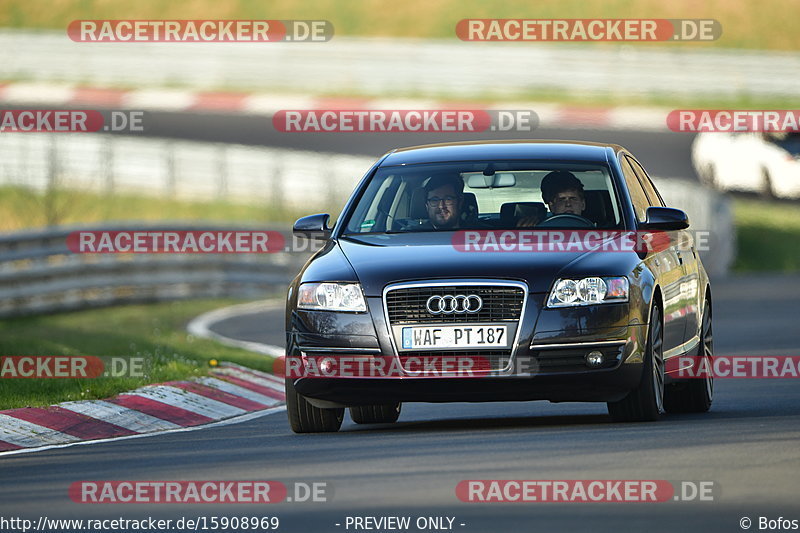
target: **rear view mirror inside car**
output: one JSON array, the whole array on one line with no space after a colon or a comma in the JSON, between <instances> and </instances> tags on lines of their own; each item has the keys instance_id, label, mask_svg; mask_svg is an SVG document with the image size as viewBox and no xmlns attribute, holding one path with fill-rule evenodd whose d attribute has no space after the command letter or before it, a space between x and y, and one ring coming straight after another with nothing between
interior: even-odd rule
<instances>
[{"instance_id":1,"label":"rear view mirror inside car","mask_svg":"<svg viewBox=\"0 0 800 533\"><path fill-rule=\"evenodd\" d=\"M467 178L467 187L475 189L498 188L504 188L516 186L516 178L514 174L506 172L507 173L494 173L493 175L487 176L482 173L478 174L470 174Z\"/></svg>"}]
</instances>

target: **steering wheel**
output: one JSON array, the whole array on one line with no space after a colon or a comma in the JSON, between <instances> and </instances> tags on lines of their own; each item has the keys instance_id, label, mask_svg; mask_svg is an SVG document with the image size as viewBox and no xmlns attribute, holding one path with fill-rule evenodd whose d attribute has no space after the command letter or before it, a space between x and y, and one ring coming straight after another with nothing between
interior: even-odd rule
<instances>
[{"instance_id":1,"label":"steering wheel","mask_svg":"<svg viewBox=\"0 0 800 533\"><path fill-rule=\"evenodd\" d=\"M595 224L587 218L579 215L568 213L561 213L545 219L535 226L538 228L545 227L576 228L594 228Z\"/></svg>"}]
</instances>

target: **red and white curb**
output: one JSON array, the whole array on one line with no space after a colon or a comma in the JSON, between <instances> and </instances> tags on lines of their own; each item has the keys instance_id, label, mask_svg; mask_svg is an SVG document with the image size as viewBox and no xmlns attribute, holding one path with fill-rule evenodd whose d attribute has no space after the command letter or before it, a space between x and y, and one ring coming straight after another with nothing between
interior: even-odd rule
<instances>
[{"instance_id":1,"label":"red and white curb","mask_svg":"<svg viewBox=\"0 0 800 533\"><path fill-rule=\"evenodd\" d=\"M150 385L103 400L66 402L48 407L36 408L29 407L0 411L0 453L5 454L92 442L131 438L160 432L181 431L214 425L237 422L282 410L285 399L282 379L267 373L228 363L221 363L219 367L212 369L208 376L191 380Z\"/></svg>"},{"instance_id":2,"label":"red and white curb","mask_svg":"<svg viewBox=\"0 0 800 533\"><path fill-rule=\"evenodd\" d=\"M534 110L539 117L540 126L551 127L659 131L667 131L666 118L671 109L647 107L593 107L535 102L507 102L500 104L482 104L474 102L439 101L426 99L351 98L239 92L220 92L151 88L129 90L99 87L16 82L0 84L0 105L37 105L121 109L184 112L216 112L271 116L280 110L323 109L438 109Z\"/></svg>"}]
</instances>

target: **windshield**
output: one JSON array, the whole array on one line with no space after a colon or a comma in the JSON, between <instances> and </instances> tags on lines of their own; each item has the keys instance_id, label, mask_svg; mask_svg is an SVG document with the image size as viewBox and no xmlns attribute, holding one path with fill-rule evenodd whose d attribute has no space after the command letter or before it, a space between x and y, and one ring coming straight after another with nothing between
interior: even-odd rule
<instances>
[{"instance_id":1,"label":"windshield","mask_svg":"<svg viewBox=\"0 0 800 533\"><path fill-rule=\"evenodd\" d=\"M509 229L525 227L593 228L610 229L622 227L619 204L610 172L605 165L529 162L501 162L493 161L399 166L380 168L367 186L346 224L345 234L441 231L464 229Z\"/></svg>"},{"instance_id":2,"label":"windshield","mask_svg":"<svg viewBox=\"0 0 800 533\"><path fill-rule=\"evenodd\" d=\"M800 132L777 132L773 133L766 133L765 136L766 140L777 145L793 155L800 155Z\"/></svg>"}]
</instances>

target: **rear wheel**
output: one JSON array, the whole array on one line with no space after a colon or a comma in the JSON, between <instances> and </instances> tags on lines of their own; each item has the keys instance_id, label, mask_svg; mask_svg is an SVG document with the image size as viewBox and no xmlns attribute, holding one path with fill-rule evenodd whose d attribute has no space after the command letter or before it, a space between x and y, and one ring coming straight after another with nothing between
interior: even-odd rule
<instances>
[{"instance_id":1,"label":"rear wheel","mask_svg":"<svg viewBox=\"0 0 800 533\"><path fill-rule=\"evenodd\" d=\"M327 409L315 407L304 397L296 392L292 379L287 378L285 382L287 413L291 429L296 433L337 432L341 426L344 416L344 408Z\"/></svg>"},{"instance_id":2,"label":"rear wheel","mask_svg":"<svg viewBox=\"0 0 800 533\"><path fill-rule=\"evenodd\" d=\"M354 406L349 408L351 417L354 422L360 424L387 423L393 423L398 420L401 410L402 403L398 402L391 404L372 405L362 406Z\"/></svg>"},{"instance_id":3,"label":"rear wheel","mask_svg":"<svg viewBox=\"0 0 800 533\"><path fill-rule=\"evenodd\" d=\"M615 402L607 402L608 410L612 420L619 422L654 421L659 419L664 410L664 387L665 371L663 355L663 331L662 314L658 305L652 308L650 324L648 330L648 339L643 370L641 380L637 388L632 391L623 399Z\"/></svg>"},{"instance_id":4,"label":"rear wheel","mask_svg":"<svg viewBox=\"0 0 800 533\"><path fill-rule=\"evenodd\" d=\"M702 373L703 377L690 379L686 382L670 385L665 392L665 408L667 412L674 413L705 412L709 410L713 400L713 392L714 384L712 368L713 360L713 347L712 316L710 302L706 301L703 314L701 327L700 344L698 352L700 368L698 372Z\"/></svg>"}]
</instances>

